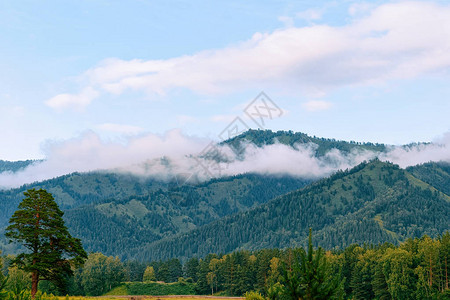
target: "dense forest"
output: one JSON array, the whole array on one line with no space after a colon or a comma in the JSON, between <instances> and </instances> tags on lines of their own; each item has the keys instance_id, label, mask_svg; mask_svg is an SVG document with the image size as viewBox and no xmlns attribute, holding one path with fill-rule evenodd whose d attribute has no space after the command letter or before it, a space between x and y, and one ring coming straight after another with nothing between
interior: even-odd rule
<instances>
[{"instance_id":1,"label":"dense forest","mask_svg":"<svg viewBox=\"0 0 450 300\"><path fill-rule=\"evenodd\" d=\"M176 186L163 181L123 174L94 172L90 173L76 173L11 190L0 191L0 225L3 229L23 196L23 191L32 188L43 188L52 193L58 204L65 212L64 218L71 232L82 240L87 251L100 251L109 255L118 255L123 258L137 252L141 246L168 236L188 231L226 216L255 207L275 197L300 188L311 182L310 180L286 176L273 176L249 174L210 180L201 184ZM11 253L14 249L4 241L0 240L0 247Z\"/></svg>"},{"instance_id":2,"label":"dense forest","mask_svg":"<svg viewBox=\"0 0 450 300\"><path fill-rule=\"evenodd\" d=\"M51 192L65 213L64 218L72 234L81 238L87 251L116 255L123 259L152 260L174 258L186 259L193 256L204 256L211 252L226 253L239 249L251 250L276 247L293 247L305 245L306 239L305 230L310 227L316 228L315 242L328 248L344 247L354 243L402 242L409 237L416 237L426 234L434 237L450 227L449 221L450 207L448 193L450 182L450 168L448 163L430 163L412 167L404 170L395 165L376 160L336 174L306 186L312 181L288 176L276 176L248 174L211 180L200 184L179 186L149 178L145 179L130 175L95 172L91 173L75 173L16 189L0 191L0 224L3 229L22 198L22 192L30 187L44 188ZM16 251L15 246L0 238L0 245L7 254Z\"/></svg>"},{"instance_id":3,"label":"dense forest","mask_svg":"<svg viewBox=\"0 0 450 300\"><path fill-rule=\"evenodd\" d=\"M287 270L292 269L296 256L302 249L297 248L275 249L241 250L226 254L209 254L201 259L193 257L183 263L178 259L151 262L125 261L98 253L91 253L83 268L76 270L74 277L68 279L65 291L58 291L49 282L42 281L39 288L43 291L57 293L68 293L72 295L98 295L120 293L135 295L149 293L156 295L169 294L189 294L241 296L250 291L254 291L271 299L279 299L274 290L284 284L284 275ZM409 239L397 246L390 243L385 243L375 246L354 244L342 249L325 251L323 256L326 270L331 278L337 278L340 283L341 294L344 299L448 299L450 292L448 285L448 265L450 257L450 233L447 232L433 239L426 235L420 238ZM3 271L10 279L7 288L19 287L25 289L29 284L29 277L16 267L9 266L12 256L5 256L3 260ZM168 283L175 282L169 286L155 281Z\"/></svg>"},{"instance_id":4,"label":"dense forest","mask_svg":"<svg viewBox=\"0 0 450 300\"><path fill-rule=\"evenodd\" d=\"M363 163L353 169L337 173L331 177L321 180L301 189L276 198L256 208L221 219L186 233L152 243L136 255L136 259L165 259L174 257L183 258L206 255L211 252L226 253L239 249L252 249L304 246L307 238L305 232L310 226L316 230L316 242L326 248L345 247L354 243L371 243L376 244L385 242L398 243L409 237L417 237L427 234L435 237L450 228L450 205L449 196L395 165L376 160L368 163ZM438 163L433 165L437 170L441 170Z\"/></svg>"}]
</instances>

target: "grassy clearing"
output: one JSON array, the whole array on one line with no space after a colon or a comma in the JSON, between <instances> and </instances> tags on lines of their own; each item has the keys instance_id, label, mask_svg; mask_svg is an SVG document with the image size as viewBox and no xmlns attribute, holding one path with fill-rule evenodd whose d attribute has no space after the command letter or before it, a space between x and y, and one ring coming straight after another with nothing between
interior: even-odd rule
<instances>
[{"instance_id":1,"label":"grassy clearing","mask_svg":"<svg viewBox=\"0 0 450 300\"><path fill-rule=\"evenodd\" d=\"M186 282L165 283L151 282L126 282L115 288L106 294L105 296L135 295L151 295L155 296L176 295L195 295L195 284Z\"/></svg>"},{"instance_id":2,"label":"grassy clearing","mask_svg":"<svg viewBox=\"0 0 450 300\"><path fill-rule=\"evenodd\" d=\"M124 296L103 296L98 298L109 300L110 299L131 299L131 298L136 300L143 299L167 300L202 300L200 299L209 300L219 300L234 299L238 300L241 299L245 299L242 297L221 297L217 296L189 295L176 295L154 296L150 296L146 295L142 296L122 295Z\"/></svg>"},{"instance_id":3,"label":"grassy clearing","mask_svg":"<svg viewBox=\"0 0 450 300\"><path fill-rule=\"evenodd\" d=\"M70 297L72 296L66 297L56 297L60 300L110 300L127 299L140 300L144 299L165 300L202 300L200 299L209 300L220 300L235 299L237 300L245 298L241 297L224 297L214 296L192 295L174 295L154 296L146 295L142 296L130 295L119 295L115 296L111 296L89 297Z\"/></svg>"}]
</instances>

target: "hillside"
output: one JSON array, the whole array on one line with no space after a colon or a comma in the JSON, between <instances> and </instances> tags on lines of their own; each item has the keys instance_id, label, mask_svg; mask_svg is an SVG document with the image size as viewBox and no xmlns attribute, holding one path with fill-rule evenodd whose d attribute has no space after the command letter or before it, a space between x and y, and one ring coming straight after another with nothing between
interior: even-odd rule
<instances>
[{"instance_id":1,"label":"hillside","mask_svg":"<svg viewBox=\"0 0 450 300\"><path fill-rule=\"evenodd\" d=\"M178 187L152 179L145 179L129 175L97 173L76 173L11 190L0 192L0 226L4 228L12 214L23 197L22 192L29 188L44 188L51 192L65 213L64 218L71 233L81 239L86 251L100 251L109 255L118 255L123 258L127 257L132 249L168 236L188 231L234 213L243 211L266 202L275 197L297 189L308 184L309 180L285 176L279 177L250 174L211 180L204 183L192 186L187 185Z\"/></svg>"},{"instance_id":2,"label":"hillside","mask_svg":"<svg viewBox=\"0 0 450 300\"><path fill-rule=\"evenodd\" d=\"M187 258L195 256L203 256L209 253L225 253L240 249L255 249L304 245L309 226L315 230L315 242L326 248L343 247L353 243L378 243L389 242L396 243L410 237L426 234L435 236L450 228L450 197L394 165L376 160L369 163L364 163L348 171L338 173L304 188L276 198L257 208L228 217L181 235L152 243L137 254L136 258L144 260L177 257Z\"/></svg>"},{"instance_id":3,"label":"hillside","mask_svg":"<svg viewBox=\"0 0 450 300\"><path fill-rule=\"evenodd\" d=\"M32 184L25 185L19 188L7 190L0 190L0 227L4 227L15 210L23 197L23 192L31 188L43 188L52 193L59 206L65 210L87 204L101 202L107 199L119 199L128 197L132 195L147 195L150 191L159 189L168 185L153 179L146 179L136 176L121 174L114 174L98 172L90 173L74 173Z\"/></svg>"},{"instance_id":4,"label":"hillside","mask_svg":"<svg viewBox=\"0 0 450 300\"><path fill-rule=\"evenodd\" d=\"M266 145L271 145L277 142L286 145L293 146L296 144L305 144L312 143L317 145L316 154L318 156L322 156L332 149L337 149L343 152L350 152L355 149L364 150L368 150L376 152L380 152L385 151L386 145L382 144L366 143L362 143L351 141L350 142L324 138L312 137L304 133L289 131L280 131L274 132L271 130L257 130L251 129L233 138L223 142L223 144L227 144L236 149L242 148L241 143L252 143L259 147Z\"/></svg>"},{"instance_id":5,"label":"hillside","mask_svg":"<svg viewBox=\"0 0 450 300\"><path fill-rule=\"evenodd\" d=\"M408 167L407 171L422 181L447 194L450 195L450 163L446 162L428 162L430 163L421 164L416 166Z\"/></svg>"},{"instance_id":6,"label":"hillside","mask_svg":"<svg viewBox=\"0 0 450 300\"><path fill-rule=\"evenodd\" d=\"M19 171L36 162L38 161L34 160L16 161L10 161L0 160L0 173L5 172L15 172Z\"/></svg>"}]
</instances>

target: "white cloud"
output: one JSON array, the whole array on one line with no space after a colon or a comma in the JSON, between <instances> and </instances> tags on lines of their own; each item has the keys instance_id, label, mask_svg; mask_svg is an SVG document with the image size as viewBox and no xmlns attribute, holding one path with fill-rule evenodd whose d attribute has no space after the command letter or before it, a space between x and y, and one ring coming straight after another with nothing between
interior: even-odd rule
<instances>
[{"instance_id":1,"label":"white cloud","mask_svg":"<svg viewBox=\"0 0 450 300\"><path fill-rule=\"evenodd\" d=\"M135 165L139 165L166 157L183 164L186 156L194 153L200 153L209 142L208 140L184 135L178 130L172 130L162 136L151 134L135 137L129 137L126 143L118 141L102 141L99 136L92 132L88 132L77 138L57 143L49 143L46 148L46 160L42 163L31 166L20 172L12 174L8 173L0 173L1 186L7 187L20 185L51 178L77 171L84 172L99 170L112 170L116 169L133 170ZM165 168L154 168L150 174L162 174ZM134 172L143 172L140 167Z\"/></svg>"},{"instance_id":2,"label":"white cloud","mask_svg":"<svg viewBox=\"0 0 450 300\"><path fill-rule=\"evenodd\" d=\"M395 163L404 168L410 166L428 162L431 161L443 161L450 162L450 132L446 132L441 138L436 139L433 143L427 144L421 144L402 147L394 147L385 154L380 154L380 159L390 161Z\"/></svg>"},{"instance_id":3,"label":"white cloud","mask_svg":"<svg viewBox=\"0 0 450 300\"><path fill-rule=\"evenodd\" d=\"M57 95L46 101L46 104L50 107L59 110L66 108L73 108L77 110L82 109L87 106L96 98L101 94L96 90L91 87L86 87L78 94L70 94L66 93Z\"/></svg>"},{"instance_id":4,"label":"white cloud","mask_svg":"<svg viewBox=\"0 0 450 300\"><path fill-rule=\"evenodd\" d=\"M313 112L327 110L331 108L332 107L332 103L327 101L321 100L312 100L302 104L302 107L308 111Z\"/></svg>"},{"instance_id":5,"label":"white cloud","mask_svg":"<svg viewBox=\"0 0 450 300\"><path fill-rule=\"evenodd\" d=\"M365 10L364 16L350 16L350 22L345 26L313 25L306 27L292 27L280 29L270 33L257 33L249 40L223 49L203 51L192 55L188 55L162 60L131 60L109 59L102 62L97 66L85 72L82 76L89 84L79 95L63 94L50 99L47 104L55 108L74 107L85 107L98 95L95 89L104 93L121 94L130 90L163 95L175 88L185 88L200 94L228 93L239 90L264 86L265 88L276 87L307 93L311 91L324 91L349 85L368 84L377 84L388 80L411 78L425 74L449 70L450 64L450 7L426 2L396 2L373 7L367 6L353 7L349 12L356 15L358 11ZM319 18L321 15L310 12L310 18Z\"/></svg>"},{"instance_id":6,"label":"white cloud","mask_svg":"<svg viewBox=\"0 0 450 300\"><path fill-rule=\"evenodd\" d=\"M350 6L348 11L351 16L354 16L359 14L363 14L368 12L376 6L372 3L364 2L360 2L362 3L355 3Z\"/></svg>"}]
</instances>

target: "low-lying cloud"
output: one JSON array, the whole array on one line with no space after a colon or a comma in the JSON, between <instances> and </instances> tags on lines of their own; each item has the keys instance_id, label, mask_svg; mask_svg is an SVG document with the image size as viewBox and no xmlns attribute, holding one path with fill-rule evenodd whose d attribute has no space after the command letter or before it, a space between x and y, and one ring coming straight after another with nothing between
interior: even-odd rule
<instances>
[{"instance_id":1,"label":"low-lying cloud","mask_svg":"<svg viewBox=\"0 0 450 300\"><path fill-rule=\"evenodd\" d=\"M386 152L380 153L355 148L352 152L343 152L333 148L322 156L316 156L317 144L298 144L292 147L277 143L260 147L250 144L245 146L245 155L236 155L228 145L219 146L212 140L184 135L180 130L172 130L163 135L147 134L135 137L129 137L126 142L103 141L99 136L92 132L85 133L78 138L59 143L50 144L47 148L47 157L45 161L32 165L21 171L14 173L5 172L0 174L0 187L9 188L47 179L74 172L104 171L113 172L131 173L136 175L156 177L163 180L169 180L180 174L185 177L193 176L196 180L207 180L213 177L235 175L250 172L264 174L287 174L307 178L318 178L329 175L337 170L350 168L364 161L377 158L399 164L402 168L431 161L450 161L450 131L432 143L403 146L390 146ZM211 159L210 153L216 153L213 158L221 157L219 164ZM204 151L210 148L214 151Z\"/></svg>"}]
</instances>

